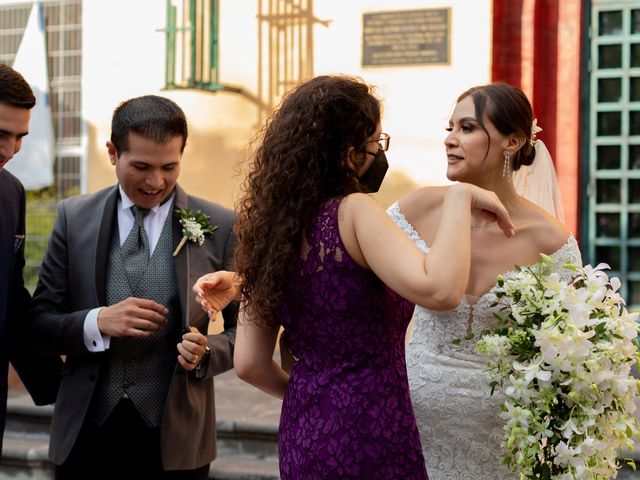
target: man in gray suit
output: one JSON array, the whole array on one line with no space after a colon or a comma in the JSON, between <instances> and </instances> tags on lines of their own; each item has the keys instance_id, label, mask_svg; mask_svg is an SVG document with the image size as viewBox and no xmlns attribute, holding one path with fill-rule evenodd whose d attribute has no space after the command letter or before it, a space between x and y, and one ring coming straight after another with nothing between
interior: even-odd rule
<instances>
[{"instance_id":1,"label":"man in gray suit","mask_svg":"<svg viewBox=\"0 0 640 480\"><path fill-rule=\"evenodd\" d=\"M56 479L101 478L207 479L209 464L216 456L213 376L232 368L237 304L223 310L224 332L208 336L208 317L198 306L190 287L205 272L230 268L234 250L233 211L185 193L177 183L181 158L187 138L187 122L181 109L169 99L151 95L127 100L113 112L111 140L106 144L119 184L93 194L73 197L61 202L32 305L30 327L39 348L67 355L53 417L49 454L56 467ZM179 248L183 235L190 227L195 239L205 226L216 230L202 242L189 240ZM210 219L187 227L179 222L201 210Z\"/></svg>"}]
</instances>

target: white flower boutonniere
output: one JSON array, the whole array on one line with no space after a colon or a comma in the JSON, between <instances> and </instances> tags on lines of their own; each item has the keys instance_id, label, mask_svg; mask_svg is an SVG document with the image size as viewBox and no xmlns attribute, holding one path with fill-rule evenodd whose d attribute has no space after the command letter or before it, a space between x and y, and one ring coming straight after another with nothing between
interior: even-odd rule
<instances>
[{"instance_id":1,"label":"white flower boutonniere","mask_svg":"<svg viewBox=\"0 0 640 480\"><path fill-rule=\"evenodd\" d=\"M212 235L219 226L211 225L209 216L198 210L194 213L188 209L176 209L175 212L179 217L179 221L183 228L182 231L183 237L173 253L174 258L177 255L188 240L196 243L201 246L204 243L205 235Z\"/></svg>"}]
</instances>

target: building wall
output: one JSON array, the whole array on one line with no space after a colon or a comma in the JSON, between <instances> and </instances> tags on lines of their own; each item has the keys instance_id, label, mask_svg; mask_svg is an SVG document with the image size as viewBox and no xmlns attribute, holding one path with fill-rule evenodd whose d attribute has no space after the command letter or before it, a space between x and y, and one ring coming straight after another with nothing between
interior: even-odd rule
<instances>
[{"instance_id":1,"label":"building wall","mask_svg":"<svg viewBox=\"0 0 640 480\"><path fill-rule=\"evenodd\" d=\"M389 158L391 168L378 199L385 205L417 186L447 183L443 141L447 120L458 94L471 86L503 79L521 86L541 109L545 131L541 136L556 156L569 224L577 233L578 183L578 104L580 0L570 0L560 9L555 2L542 0L514 3L503 0L450 0L444 3L436 0L325 0L313 2L313 12L317 20L313 29L313 74L342 73L356 75L375 86L384 104L383 129L392 136ZM112 110L121 100L148 93L164 94L182 105L188 117L191 134L184 157L181 182L189 191L232 207L240 192L241 175L237 165L247 156L249 142L264 120L254 99L259 97L259 0L220 0L220 82L242 89L246 94L224 92L210 93L199 91L164 91L166 4L165 0L113 0L109 2L85 1L82 6L83 39L82 111L86 125L83 187L91 193L116 180L105 150ZM363 15L370 12L450 8L450 64L383 67L361 66ZM573 129L558 129L557 119L572 118ZM506 65L508 75L504 79L495 73ZM571 90L552 88L572 82ZM538 73L558 69L558 76ZM0 0L0 4L15 2Z\"/></svg>"},{"instance_id":2,"label":"building wall","mask_svg":"<svg viewBox=\"0 0 640 480\"><path fill-rule=\"evenodd\" d=\"M314 29L314 74L341 73L356 75L377 86L384 105L383 129L392 136L391 149L388 156L391 164L390 174L380 198L384 204L417 185L445 183L444 130L456 96L471 85L489 82L490 73L491 1L485 0L473 1L455 0L445 3L427 0L398 0L394 2L366 0L323 0L314 2L314 15L327 24L317 23ZM115 177L104 146L108 139L111 112L119 102L130 97L150 93L165 95L173 99L184 109L189 121L190 136L183 160L181 184L195 194L231 206L238 197L240 177L237 173L237 163L246 156L246 147L259 126L258 108L248 96L222 92L213 94L193 91L163 91L165 70L164 3L156 0L113 0L108 2L85 2L83 13L83 60L84 64L83 95L84 114L87 125L88 191L94 191L112 183ZM364 13L393 10L404 10L451 7L451 65L361 68L362 18ZM252 95L257 95L258 39L257 0L228 1L221 0L220 47L220 79L222 83L239 86Z\"/></svg>"},{"instance_id":3,"label":"building wall","mask_svg":"<svg viewBox=\"0 0 640 480\"><path fill-rule=\"evenodd\" d=\"M513 42L495 42L493 0L451 0L444 3L433 0L355 0L323 0L314 2L315 25L313 38L314 74L341 73L356 75L376 86L384 105L383 129L392 136L389 158L391 169L379 198L385 204L418 185L445 184L444 129L457 95L470 86L489 82L492 78L492 56ZM246 156L248 143L263 121L254 99L258 94L258 0L220 0L220 79L222 83L242 88L247 95L226 92L208 93L197 91L164 91L166 2L162 0L112 1L107 2L83 1L83 52L82 105L86 129L86 154L83 184L90 193L114 182L115 177L104 146L108 138L111 113L119 102L133 96L151 93L166 95L179 103L187 113L191 135L185 153L181 183L192 192L231 207L238 196L241 178L236 166ZM450 64L386 67L362 67L362 20L365 13L431 8L451 8ZM576 227L577 189L577 170L564 158L578 155L573 146L570 152L562 152L561 181L568 201L572 227ZM535 17L528 18L523 9L520 13L521 31L534 28ZM579 21L568 23L562 10L559 15L562 25L577 30ZM558 63L566 64L565 49L558 49ZM531 80L527 74L520 85L527 90ZM561 141L558 150L567 150L567 141ZM532 62L522 57L522 70ZM541 8L544 2L524 2ZM525 58L529 49L522 45ZM0 0L0 4L16 2ZM498 33L505 25L497 25ZM559 93L560 102L566 97Z\"/></svg>"}]
</instances>

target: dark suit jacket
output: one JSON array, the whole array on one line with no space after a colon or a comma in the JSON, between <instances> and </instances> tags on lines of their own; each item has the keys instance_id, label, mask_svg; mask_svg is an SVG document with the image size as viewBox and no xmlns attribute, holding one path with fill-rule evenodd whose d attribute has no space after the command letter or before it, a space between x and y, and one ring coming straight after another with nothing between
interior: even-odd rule
<instances>
[{"instance_id":1,"label":"dark suit jacket","mask_svg":"<svg viewBox=\"0 0 640 480\"><path fill-rule=\"evenodd\" d=\"M0 351L0 452L2 448L2 437L5 425L8 382L8 364L11 362L36 403L40 405L54 402L59 381L59 374L62 364L60 357L42 356L31 349L26 324L26 317L30 296L24 285L23 279L25 226L25 193L22 184L6 170L0 170Z\"/></svg>"},{"instance_id":2,"label":"dark suit jacket","mask_svg":"<svg viewBox=\"0 0 640 480\"><path fill-rule=\"evenodd\" d=\"M83 324L90 309L106 305L105 281L107 256L113 228L117 221L118 187L114 186L95 193L66 199L59 205L58 216L40 272L40 277L31 308L30 327L39 347L67 356L53 417L49 454L55 464L62 464L69 454L85 421L100 368L105 358L104 352L89 352L83 342ZM194 372L185 372L177 362L166 401L161 430L162 461L165 469L193 469L211 462L216 456L213 376L232 368L237 312L237 304L224 310L224 333L208 336L211 358L204 378L198 378ZM212 237L208 236L201 247L189 241L173 260L180 292L181 318L184 324L197 327L203 334L207 334L208 318L195 301L191 287L199 277L207 272L230 268L235 243L232 229L235 217L233 212L220 206L188 195L177 185L174 208L187 208L204 212L218 228ZM174 249L181 237L181 227L176 216L172 212Z\"/></svg>"}]
</instances>

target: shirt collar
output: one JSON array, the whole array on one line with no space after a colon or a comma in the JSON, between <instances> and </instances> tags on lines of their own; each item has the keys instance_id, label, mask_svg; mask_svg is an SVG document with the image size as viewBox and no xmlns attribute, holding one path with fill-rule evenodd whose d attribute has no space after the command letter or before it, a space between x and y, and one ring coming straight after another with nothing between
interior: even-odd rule
<instances>
[{"instance_id":1,"label":"shirt collar","mask_svg":"<svg viewBox=\"0 0 640 480\"><path fill-rule=\"evenodd\" d=\"M118 185L120 197L120 205L121 209L126 211L132 207L134 203L126 194L120 185ZM176 194L174 190L167 199L161 203L151 208L149 212L151 214L156 214L161 206L172 201Z\"/></svg>"}]
</instances>

